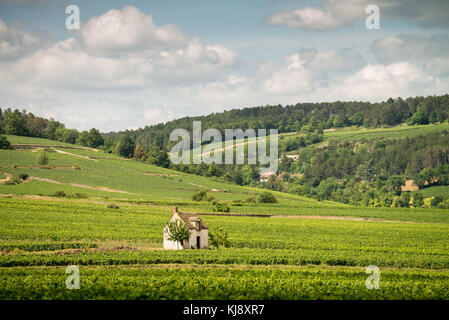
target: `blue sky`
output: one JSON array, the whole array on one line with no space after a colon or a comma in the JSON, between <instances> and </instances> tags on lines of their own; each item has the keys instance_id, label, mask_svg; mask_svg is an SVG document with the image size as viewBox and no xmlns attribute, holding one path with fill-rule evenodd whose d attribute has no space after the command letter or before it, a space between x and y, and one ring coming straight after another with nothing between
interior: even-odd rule
<instances>
[{"instance_id":1,"label":"blue sky","mask_svg":"<svg viewBox=\"0 0 449 320\"><path fill-rule=\"evenodd\" d=\"M40 115L54 117L78 129L97 127L104 131L135 128L184 116L202 114L228 109L267 104L293 104L298 102L344 100L380 101L389 97L427 95L448 93L449 64L448 47L449 7L447 1L432 0L425 2L415 0L401 1L331 0L311 1L273 0L223 1L212 0L122 1L86 1L0 0L0 87L1 106L24 108ZM81 30L69 31L65 29L65 9L69 4L80 7ZM368 30L365 26L365 7L375 3L380 9L380 30Z\"/></svg>"}]
</instances>

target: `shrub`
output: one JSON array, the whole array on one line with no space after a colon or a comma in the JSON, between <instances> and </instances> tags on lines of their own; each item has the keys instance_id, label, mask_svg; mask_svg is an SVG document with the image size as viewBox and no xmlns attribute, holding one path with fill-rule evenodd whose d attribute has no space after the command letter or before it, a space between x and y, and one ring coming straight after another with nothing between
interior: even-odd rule
<instances>
[{"instance_id":1,"label":"shrub","mask_svg":"<svg viewBox=\"0 0 449 320\"><path fill-rule=\"evenodd\" d=\"M59 191L55 192L52 196L57 197L65 197L66 195L64 191Z\"/></svg>"},{"instance_id":2,"label":"shrub","mask_svg":"<svg viewBox=\"0 0 449 320\"><path fill-rule=\"evenodd\" d=\"M5 136L1 135L0 136L0 149L12 149L10 142L9 142Z\"/></svg>"},{"instance_id":3,"label":"shrub","mask_svg":"<svg viewBox=\"0 0 449 320\"><path fill-rule=\"evenodd\" d=\"M87 199L88 197L88 195L84 193L75 193L71 196L74 198L83 199Z\"/></svg>"},{"instance_id":4,"label":"shrub","mask_svg":"<svg viewBox=\"0 0 449 320\"><path fill-rule=\"evenodd\" d=\"M256 198L254 197L250 197L246 199L246 202L251 203L256 203Z\"/></svg>"},{"instance_id":5,"label":"shrub","mask_svg":"<svg viewBox=\"0 0 449 320\"><path fill-rule=\"evenodd\" d=\"M193 194L191 198L194 201L203 201L203 200L206 196L207 195L206 191L202 190L198 191L198 192Z\"/></svg>"},{"instance_id":6,"label":"shrub","mask_svg":"<svg viewBox=\"0 0 449 320\"><path fill-rule=\"evenodd\" d=\"M116 204L110 204L106 207L108 208L113 209L119 209L119 206Z\"/></svg>"},{"instance_id":7,"label":"shrub","mask_svg":"<svg viewBox=\"0 0 449 320\"><path fill-rule=\"evenodd\" d=\"M224 202L213 201L212 204L213 211L218 212L230 212L230 208L228 204Z\"/></svg>"},{"instance_id":8,"label":"shrub","mask_svg":"<svg viewBox=\"0 0 449 320\"><path fill-rule=\"evenodd\" d=\"M221 227L216 227L209 231L209 237L211 246L218 248L221 246L223 246L227 248L231 246L231 241L230 243L228 232Z\"/></svg>"},{"instance_id":9,"label":"shrub","mask_svg":"<svg viewBox=\"0 0 449 320\"><path fill-rule=\"evenodd\" d=\"M49 159L48 155L46 151L41 151L38 155L37 160L38 164L43 166L44 165L48 164L49 160Z\"/></svg>"},{"instance_id":10,"label":"shrub","mask_svg":"<svg viewBox=\"0 0 449 320\"><path fill-rule=\"evenodd\" d=\"M445 200L439 204L438 203L438 208L445 209L449 209L449 199L447 199Z\"/></svg>"},{"instance_id":11,"label":"shrub","mask_svg":"<svg viewBox=\"0 0 449 320\"><path fill-rule=\"evenodd\" d=\"M13 185L20 184L22 181L18 176L14 175L10 175L10 179L3 183L6 185Z\"/></svg>"},{"instance_id":12,"label":"shrub","mask_svg":"<svg viewBox=\"0 0 449 320\"><path fill-rule=\"evenodd\" d=\"M29 175L25 173L20 173L22 174L19 174L20 179L25 180L29 177Z\"/></svg>"},{"instance_id":13,"label":"shrub","mask_svg":"<svg viewBox=\"0 0 449 320\"><path fill-rule=\"evenodd\" d=\"M257 202L262 203L277 203L277 200L272 193L268 192L264 192L258 196Z\"/></svg>"},{"instance_id":14,"label":"shrub","mask_svg":"<svg viewBox=\"0 0 449 320\"><path fill-rule=\"evenodd\" d=\"M444 199L440 196L436 196L432 197L431 203L431 207L433 208L437 207L440 203L442 203Z\"/></svg>"},{"instance_id":15,"label":"shrub","mask_svg":"<svg viewBox=\"0 0 449 320\"><path fill-rule=\"evenodd\" d=\"M176 220L178 221L172 221L167 224L165 228L167 232L167 240L176 242L179 250L179 244L182 244L186 239L187 241L190 237L190 231L187 225L181 220Z\"/></svg>"}]
</instances>

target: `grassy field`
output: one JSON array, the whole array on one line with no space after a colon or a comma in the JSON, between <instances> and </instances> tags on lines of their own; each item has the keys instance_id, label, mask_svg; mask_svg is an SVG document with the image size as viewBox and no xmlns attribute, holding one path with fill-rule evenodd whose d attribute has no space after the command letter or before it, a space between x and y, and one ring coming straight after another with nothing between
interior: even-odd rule
<instances>
[{"instance_id":1,"label":"grassy field","mask_svg":"<svg viewBox=\"0 0 449 320\"><path fill-rule=\"evenodd\" d=\"M264 299L434 299L447 298L447 290L449 283L449 276L447 272L411 269L406 271L397 269L387 269L382 272L382 287L378 290L368 290L365 286L366 275L363 268L353 267L342 268L338 267L250 267L213 265L188 267L176 265L146 266L125 267L117 266L93 267L80 267L80 290L68 290L60 284L66 281L65 267L0 268L0 298L5 299L141 299L193 299L197 300Z\"/></svg>"},{"instance_id":2,"label":"grassy field","mask_svg":"<svg viewBox=\"0 0 449 320\"><path fill-rule=\"evenodd\" d=\"M419 193L424 197L440 196L444 198L449 197L449 186L432 186L434 187L430 187L419 190L414 192L415 193Z\"/></svg>"},{"instance_id":3,"label":"grassy field","mask_svg":"<svg viewBox=\"0 0 449 320\"><path fill-rule=\"evenodd\" d=\"M393 139L411 137L439 132L449 129L449 123L443 123L441 124L417 125L412 125L412 126L405 124L392 127L379 128L349 127L326 130L323 135L323 141L316 144L320 145L330 140L345 141L374 141L372 140L391 138ZM242 139L236 139L233 146L226 146L224 142L213 143L201 146L201 152L194 148L193 155L205 154L205 147L209 150L221 150L224 155L227 151L238 148L237 146L244 148L244 153L247 157L248 151L248 146L256 144L258 142L257 138L246 138ZM306 133L289 132L279 134L279 139L295 137L306 137ZM267 141L267 153L269 150L269 137L267 137L265 141ZM293 154L298 151L290 151L289 154Z\"/></svg>"},{"instance_id":4,"label":"grassy field","mask_svg":"<svg viewBox=\"0 0 449 320\"><path fill-rule=\"evenodd\" d=\"M427 134L449 129L449 124L444 123L442 124L420 125L415 125L411 126L407 125L403 125L387 128L381 128L371 129L351 127L347 128L338 129L334 131L326 131L324 134L324 139L327 140L332 139L357 141L363 139L372 140L382 138L399 138L410 137Z\"/></svg>"},{"instance_id":5,"label":"grassy field","mask_svg":"<svg viewBox=\"0 0 449 320\"><path fill-rule=\"evenodd\" d=\"M26 173L30 177L16 185L0 184L0 299L398 299L449 299L449 210L369 208L356 207L275 192L278 204L246 203L247 198L259 194L261 190L224 183L207 178L185 174L91 150L61 149L50 154L50 163L44 167L37 165L35 150L0 150L0 171L4 176ZM220 226L229 232L231 247L205 250L162 251L162 229L171 216L171 208L176 205L184 212L212 213L212 203L191 201L191 195L201 188L217 199L228 202L234 214L264 214L272 217L250 217L202 215L202 219L211 228ZM80 268L81 289L70 291L65 288L65 267L75 264ZM381 273L380 290L367 290L365 268L370 265L379 266ZM37 141L21 137L15 141L53 145L51 141ZM51 196L58 191L64 191L65 197ZM110 204L119 204L119 209L106 208ZM86 198L79 198L75 194L84 194Z\"/></svg>"}]
</instances>

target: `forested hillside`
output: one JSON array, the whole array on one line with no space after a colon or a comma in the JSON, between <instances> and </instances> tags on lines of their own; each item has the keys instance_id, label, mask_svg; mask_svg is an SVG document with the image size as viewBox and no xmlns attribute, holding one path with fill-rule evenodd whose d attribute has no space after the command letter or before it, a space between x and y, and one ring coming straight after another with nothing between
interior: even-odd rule
<instances>
[{"instance_id":1,"label":"forested hillside","mask_svg":"<svg viewBox=\"0 0 449 320\"><path fill-rule=\"evenodd\" d=\"M305 103L283 106L263 106L226 111L205 116L193 117L188 117L135 130L105 134L105 136L117 142L122 134L128 134L137 144L147 147L158 145L161 149L170 145L169 136L174 129L181 128L191 131L193 121L201 121L202 129L214 128L220 130L223 134L225 129L247 128L260 129L278 129L280 133L299 131L304 125L311 124L319 130L344 127L353 125L366 127L393 126L401 123L424 124L442 122L449 119L449 95L421 97L403 99L398 98L379 103L357 102Z\"/></svg>"},{"instance_id":2,"label":"forested hillside","mask_svg":"<svg viewBox=\"0 0 449 320\"><path fill-rule=\"evenodd\" d=\"M449 207L449 192L444 191L434 195L428 191L426 199L422 193L402 189L406 182L415 189L431 188L436 185L449 185L449 128L446 124L449 118L449 95L402 99L398 98L379 103L355 102L303 103L292 106L270 106L238 109L197 117L188 117L131 131L101 134L94 127L89 131L80 132L52 119L43 119L25 111L6 109L0 111L0 133L43 138L95 148L99 148L107 152L187 173L210 177L240 185L247 185L311 197L321 200L331 200L352 204L368 206L433 207ZM229 128L278 129L280 133L279 148L280 163L278 175L273 175L265 182L260 181L258 165L184 165L170 164L167 153L173 143L168 140L170 133L177 128L191 130L194 119L202 122L202 131L212 127L223 131ZM8 147L8 142L3 138L0 147ZM297 159L288 158L287 154Z\"/></svg>"}]
</instances>

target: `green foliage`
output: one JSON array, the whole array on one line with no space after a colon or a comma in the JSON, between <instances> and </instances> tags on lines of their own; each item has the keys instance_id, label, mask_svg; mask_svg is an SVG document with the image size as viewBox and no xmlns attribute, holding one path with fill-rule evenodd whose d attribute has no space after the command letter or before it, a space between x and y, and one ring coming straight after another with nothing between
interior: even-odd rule
<instances>
[{"instance_id":1,"label":"green foliage","mask_svg":"<svg viewBox=\"0 0 449 320\"><path fill-rule=\"evenodd\" d=\"M209 230L209 242L212 247L218 248L222 246L228 248L231 246L231 241L229 240L229 236L228 232L222 227L220 225L219 227L215 227Z\"/></svg>"},{"instance_id":2,"label":"green foliage","mask_svg":"<svg viewBox=\"0 0 449 320\"><path fill-rule=\"evenodd\" d=\"M130 158L133 157L133 153L136 146L132 139L127 135L123 135L117 145L116 148L115 152L121 156Z\"/></svg>"},{"instance_id":3,"label":"green foliage","mask_svg":"<svg viewBox=\"0 0 449 320\"><path fill-rule=\"evenodd\" d=\"M197 265L193 268L184 268L180 265L160 268L144 268L136 266L123 266L119 268L104 266L91 267L85 266L80 267L81 277L81 290L67 290L64 284L67 275L61 272L61 268L50 267L4 268L0 269L0 285L3 289L0 293L0 299L7 300L21 299L26 300L79 300L86 299L137 300L141 299L158 300L241 300L315 300L342 299L357 300L363 299L372 300L420 300L425 299L448 300L447 288L449 284L447 272L439 271L406 270L396 269L381 270L380 290L366 290L365 282L368 275L361 268L351 267L332 269L326 266L314 267L305 266L300 268L294 267L271 268L239 266L213 267ZM176 251L172 254L182 254Z\"/></svg>"},{"instance_id":4,"label":"green foliage","mask_svg":"<svg viewBox=\"0 0 449 320\"><path fill-rule=\"evenodd\" d=\"M11 149L11 144L8 140L4 135L0 135L0 149L7 150L7 149Z\"/></svg>"},{"instance_id":5,"label":"green foliage","mask_svg":"<svg viewBox=\"0 0 449 320\"><path fill-rule=\"evenodd\" d=\"M55 192L52 196L57 197L65 197L66 195L64 191L59 191Z\"/></svg>"},{"instance_id":6,"label":"green foliage","mask_svg":"<svg viewBox=\"0 0 449 320\"><path fill-rule=\"evenodd\" d=\"M17 110L13 111L15 112L5 112L2 125L3 129L3 132L10 135L16 135L23 136L27 135L26 123L20 112Z\"/></svg>"},{"instance_id":7,"label":"green foliage","mask_svg":"<svg viewBox=\"0 0 449 320\"><path fill-rule=\"evenodd\" d=\"M207 201L209 202L214 200L215 198L212 196L207 194L207 192L203 190L200 190L192 195L191 199L194 201Z\"/></svg>"},{"instance_id":8,"label":"green foliage","mask_svg":"<svg viewBox=\"0 0 449 320\"><path fill-rule=\"evenodd\" d=\"M167 152L164 150L160 150L157 146L153 146L150 150L148 154L148 162L161 167L168 168L170 163L169 160Z\"/></svg>"},{"instance_id":9,"label":"green foliage","mask_svg":"<svg viewBox=\"0 0 449 320\"><path fill-rule=\"evenodd\" d=\"M62 134L59 140L60 141L72 144L75 144L79 136L79 132L75 129L64 129Z\"/></svg>"},{"instance_id":10,"label":"green foliage","mask_svg":"<svg viewBox=\"0 0 449 320\"><path fill-rule=\"evenodd\" d=\"M277 203L277 200L273 194L269 192L264 192L260 194L259 194L257 198L257 202L260 203Z\"/></svg>"},{"instance_id":11,"label":"green foliage","mask_svg":"<svg viewBox=\"0 0 449 320\"><path fill-rule=\"evenodd\" d=\"M246 202L251 203L256 203L257 201L255 197L250 197L246 199Z\"/></svg>"},{"instance_id":12,"label":"green foliage","mask_svg":"<svg viewBox=\"0 0 449 320\"><path fill-rule=\"evenodd\" d=\"M351 101L345 102L301 103L286 106L274 105L231 110L199 117L194 120L201 121L203 130L215 128L221 131L223 135L226 128L257 129L264 129L277 128L279 133L296 132L310 133L311 130L322 130L330 128L339 128L352 125L374 128L385 126L392 126L410 122L413 115L413 123L425 122L433 112L436 121L441 122L448 119L449 115L446 108L449 104L449 94L446 95L410 98L405 99L399 98L377 103L357 102ZM156 145L160 148L170 149L169 135L174 128L183 128L192 132L192 118L187 117L162 124L157 124L129 132L138 141L144 141L147 148ZM115 141L119 141L121 133L112 132L105 135Z\"/></svg>"},{"instance_id":13,"label":"green foliage","mask_svg":"<svg viewBox=\"0 0 449 320\"><path fill-rule=\"evenodd\" d=\"M178 248L180 243L182 244L182 243L190 238L190 231L187 225L181 220L177 220L175 221L170 221L166 226L167 238L170 242L171 241L177 242Z\"/></svg>"},{"instance_id":14,"label":"green foliage","mask_svg":"<svg viewBox=\"0 0 449 320\"><path fill-rule=\"evenodd\" d=\"M29 175L25 173L21 173L20 175L19 173L19 178L23 180L26 180L29 176Z\"/></svg>"},{"instance_id":15,"label":"green foliage","mask_svg":"<svg viewBox=\"0 0 449 320\"><path fill-rule=\"evenodd\" d=\"M133 158L136 160L142 161L146 161L148 159L148 155L143 148L139 145L137 145L134 150L133 153Z\"/></svg>"},{"instance_id":16,"label":"green foliage","mask_svg":"<svg viewBox=\"0 0 449 320\"><path fill-rule=\"evenodd\" d=\"M73 195L69 195L69 197L79 199L86 199L90 197L87 194L83 193L74 193Z\"/></svg>"},{"instance_id":17,"label":"green foliage","mask_svg":"<svg viewBox=\"0 0 449 320\"><path fill-rule=\"evenodd\" d=\"M42 166L47 165L49 162L49 157L47 152L43 150L44 151L39 152L37 158L37 163Z\"/></svg>"},{"instance_id":18,"label":"green foliage","mask_svg":"<svg viewBox=\"0 0 449 320\"><path fill-rule=\"evenodd\" d=\"M413 115L411 118L410 123L411 124L418 124L422 125L424 124L428 124L429 122L428 118L421 107L418 107L417 111Z\"/></svg>"},{"instance_id":19,"label":"green foliage","mask_svg":"<svg viewBox=\"0 0 449 320\"><path fill-rule=\"evenodd\" d=\"M77 144L87 147L92 148L96 148L103 145L104 143L104 139L100 134L98 129L93 128L89 130L91 131L84 131L80 133L77 139Z\"/></svg>"},{"instance_id":20,"label":"green foliage","mask_svg":"<svg viewBox=\"0 0 449 320\"><path fill-rule=\"evenodd\" d=\"M230 212L230 206L225 202L216 201L212 201L212 207L213 211L218 212Z\"/></svg>"},{"instance_id":21,"label":"green foliage","mask_svg":"<svg viewBox=\"0 0 449 320\"><path fill-rule=\"evenodd\" d=\"M355 221L207 216L207 225L220 227L227 232L230 247L213 250L187 250L182 252L166 250L138 250L136 244L143 239L163 245L161 231L167 220L167 205L126 205L126 214L120 214L101 205L79 201L40 201L24 199L1 199L0 251L24 250L1 256L0 263L0 298L72 299L103 298L119 299L130 298L168 298L172 299L201 298L279 298L288 299L305 298L404 299L448 299L449 276L445 270L449 268L447 248L448 220L447 211L386 209L343 207L340 212L355 217L368 218L382 213L387 220L421 221L419 223L405 223L365 221ZM83 277L81 291L68 292L63 284L66 277L64 267L72 264L80 266ZM381 268L381 290L366 290L365 267L374 263ZM334 215L339 213L338 205L331 206L327 211L308 204L300 212L310 215ZM74 250L65 254L56 254L55 250L97 248L99 241L116 241L115 250ZM286 214L292 214L293 207L282 208ZM160 267L142 268L141 265L155 265ZM249 207L250 212L260 207ZM269 208L271 213L278 204Z\"/></svg>"},{"instance_id":22,"label":"green foliage","mask_svg":"<svg viewBox=\"0 0 449 320\"><path fill-rule=\"evenodd\" d=\"M20 177L16 175L12 174L11 174L9 178L10 179L3 183L6 185L16 185L21 183L22 181Z\"/></svg>"},{"instance_id":23,"label":"green foliage","mask_svg":"<svg viewBox=\"0 0 449 320\"><path fill-rule=\"evenodd\" d=\"M0 251L8 252L17 250L30 252L47 251L52 251L68 249L96 248L99 246L95 243L87 242L50 242L28 241L22 241L17 243L11 242L6 242L0 243Z\"/></svg>"}]
</instances>

